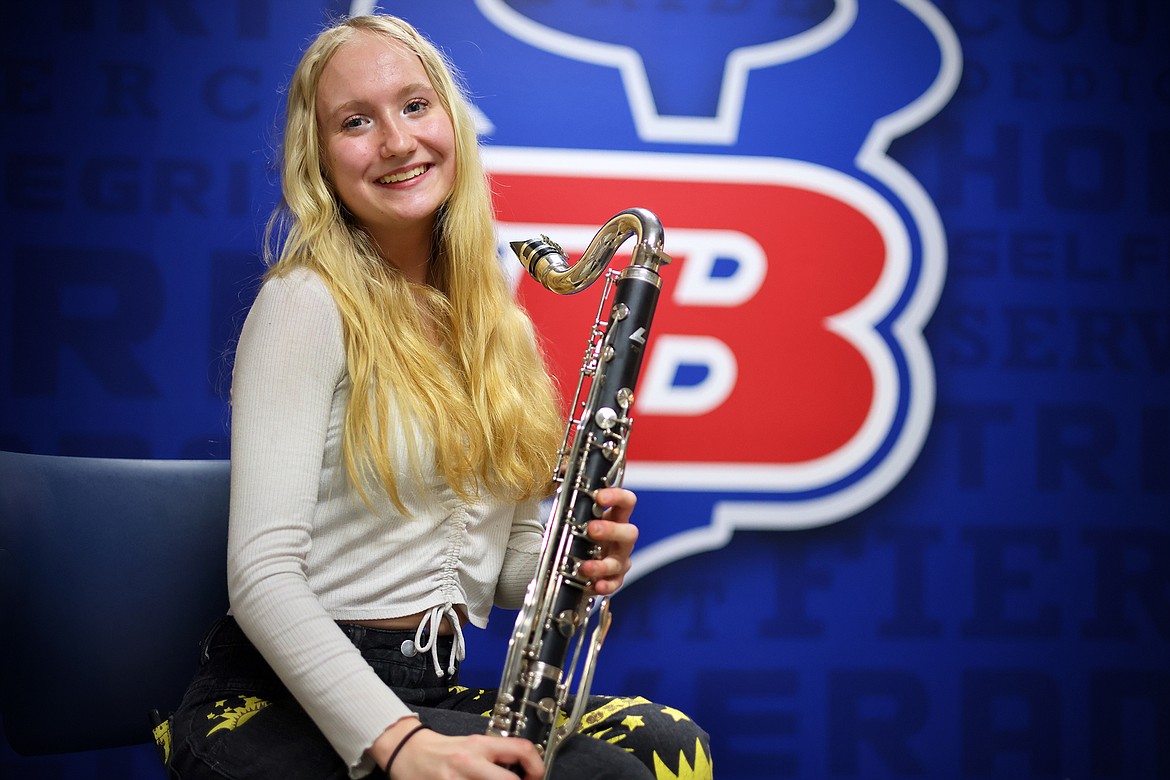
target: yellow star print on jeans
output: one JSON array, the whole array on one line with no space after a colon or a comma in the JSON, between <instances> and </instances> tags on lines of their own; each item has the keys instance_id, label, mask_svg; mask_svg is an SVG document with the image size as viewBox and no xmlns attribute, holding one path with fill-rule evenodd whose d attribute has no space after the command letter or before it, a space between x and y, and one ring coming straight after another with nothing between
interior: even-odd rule
<instances>
[{"instance_id":1,"label":"yellow star print on jeans","mask_svg":"<svg viewBox=\"0 0 1170 780\"><path fill-rule=\"evenodd\" d=\"M706 734L696 727L685 713L672 707L664 707L639 696L610 698L598 697L591 699L592 708L582 717L580 732L619 746L638 757L654 771L657 780L712 780L713 772Z\"/></svg>"},{"instance_id":2,"label":"yellow star print on jeans","mask_svg":"<svg viewBox=\"0 0 1170 780\"><path fill-rule=\"evenodd\" d=\"M209 721L219 721L206 733L209 737L216 732L225 730L230 731L241 726L257 713L269 705L269 702L254 696L243 696L216 702L217 711L213 711L206 716ZM229 702L238 703L238 706L228 706Z\"/></svg>"}]
</instances>

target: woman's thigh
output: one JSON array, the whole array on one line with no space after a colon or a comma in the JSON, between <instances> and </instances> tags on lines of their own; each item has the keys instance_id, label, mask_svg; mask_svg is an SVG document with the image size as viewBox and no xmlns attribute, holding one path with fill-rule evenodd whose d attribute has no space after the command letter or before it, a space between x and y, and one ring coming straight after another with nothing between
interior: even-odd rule
<instances>
[{"instance_id":1,"label":"woman's thigh","mask_svg":"<svg viewBox=\"0 0 1170 780\"><path fill-rule=\"evenodd\" d=\"M207 778L239 780L347 780L347 768L302 708L290 696L272 701L255 696L243 695L192 703L181 710L172 722L172 735L177 747L172 758L171 769L182 780L203 780ZM578 737L567 740L555 759L550 780L629 780L652 776L641 762L621 748L600 740ZM452 736L485 734L487 720L481 715L454 710L416 707L422 723L437 732Z\"/></svg>"},{"instance_id":2,"label":"woman's thigh","mask_svg":"<svg viewBox=\"0 0 1170 780\"><path fill-rule=\"evenodd\" d=\"M635 780L654 777L639 760L620 747L601 740L585 738L578 735L566 740L553 761L550 780ZM475 701L474 694L460 700L469 710L441 708L417 708L422 722L439 733L457 736L482 734L486 732L488 721L477 709L477 704L467 704Z\"/></svg>"},{"instance_id":3,"label":"woman's thigh","mask_svg":"<svg viewBox=\"0 0 1170 780\"><path fill-rule=\"evenodd\" d=\"M597 760L618 760L614 754L620 753L624 759L620 763L627 777L690 777L702 780L713 777L708 734L681 711L638 697L590 696L585 707L576 733L564 742L553 762L554 776L560 777L561 771L569 771L579 763L594 765L583 753L597 750ZM451 689L451 695L439 707L480 715L480 729L486 728L486 716L494 706L497 693L495 689L470 689L457 686ZM572 709L574 697L568 697L567 708Z\"/></svg>"},{"instance_id":4,"label":"woman's thigh","mask_svg":"<svg viewBox=\"0 0 1170 780\"><path fill-rule=\"evenodd\" d=\"M283 780L347 780L347 768L309 716L231 621L224 621L210 632L202 647L202 668L170 722L170 768L180 780L217 779L246 780L279 777ZM553 762L552 780L652 777L653 760L635 747L645 740L629 739L640 727L612 699L593 697L581 728L594 739L576 735L566 741ZM440 733L456 736L486 733L486 714L494 704L495 691L448 688L437 679L427 677L424 689L395 689L428 727ZM378 636L353 638L373 664L379 658L376 645L401 645ZM401 680L385 679L389 686Z\"/></svg>"},{"instance_id":5,"label":"woman's thigh","mask_svg":"<svg viewBox=\"0 0 1170 780\"><path fill-rule=\"evenodd\" d=\"M347 780L348 772L344 763L300 705L287 693L275 696L265 692L211 693L204 696L193 690L171 719L172 750L169 765L173 775L180 780L267 780L275 777L284 780Z\"/></svg>"}]
</instances>

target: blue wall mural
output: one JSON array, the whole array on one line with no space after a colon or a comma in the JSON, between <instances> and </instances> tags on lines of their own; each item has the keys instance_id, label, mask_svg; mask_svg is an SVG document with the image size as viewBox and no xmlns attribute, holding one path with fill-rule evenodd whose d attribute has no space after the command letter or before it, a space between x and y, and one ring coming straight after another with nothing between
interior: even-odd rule
<instances>
[{"instance_id":1,"label":"blue wall mural","mask_svg":"<svg viewBox=\"0 0 1170 780\"><path fill-rule=\"evenodd\" d=\"M1148 0L387 0L377 6L415 22L459 64L478 109L504 240L546 231L576 254L605 219L631 205L658 212L673 256L638 405L628 484L638 492L642 539L631 584L618 596L594 691L643 695L684 709L712 733L717 778L1170 778L1170 48L1170 6ZM231 343L258 283L260 231L277 197L274 163L282 90L305 42L343 2L65 0L11 10L0 101L7 131L0 159L4 237L0 244L0 448L50 454L162 458L227 458ZM27 759L0 745L2 777L161 778L151 747ZM567 304L517 282L567 385L597 301ZM502 613L470 640L465 682L495 685L512 616Z\"/></svg>"}]
</instances>

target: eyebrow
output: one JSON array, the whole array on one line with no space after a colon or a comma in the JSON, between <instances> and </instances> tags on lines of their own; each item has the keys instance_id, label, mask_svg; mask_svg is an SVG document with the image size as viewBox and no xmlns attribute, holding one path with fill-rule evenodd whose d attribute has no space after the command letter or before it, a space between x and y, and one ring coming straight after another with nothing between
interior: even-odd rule
<instances>
[{"instance_id":1,"label":"eyebrow","mask_svg":"<svg viewBox=\"0 0 1170 780\"><path fill-rule=\"evenodd\" d=\"M345 114L352 110L368 107L367 101L354 99L356 100L350 100L338 105L331 109L327 109L325 116L331 118L341 114Z\"/></svg>"},{"instance_id":2,"label":"eyebrow","mask_svg":"<svg viewBox=\"0 0 1170 780\"><path fill-rule=\"evenodd\" d=\"M430 83L420 81L407 84L398 90L399 99L405 99L406 96L422 92L438 97L438 92ZM363 98L355 98L344 102L328 110L326 116L333 117L351 110L369 107L372 102Z\"/></svg>"}]
</instances>

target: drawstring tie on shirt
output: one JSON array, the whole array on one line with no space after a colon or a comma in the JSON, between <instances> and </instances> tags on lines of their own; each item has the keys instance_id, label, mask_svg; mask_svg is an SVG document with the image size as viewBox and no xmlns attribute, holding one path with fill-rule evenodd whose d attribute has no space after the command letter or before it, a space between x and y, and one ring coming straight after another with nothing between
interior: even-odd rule
<instances>
[{"instance_id":1,"label":"drawstring tie on shirt","mask_svg":"<svg viewBox=\"0 0 1170 780\"><path fill-rule=\"evenodd\" d=\"M437 641L443 618L449 618L454 630L454 641L448 660L447 674L454 676L456 669L456 664L465 658L465 645L459 615L455 610L452 602L448 601L443 605L434 607L424 614L415 634L415 644L420 652L430 652L437 676L442 678L444 673L440 665Z\"/></svg>"}]
</instances>

